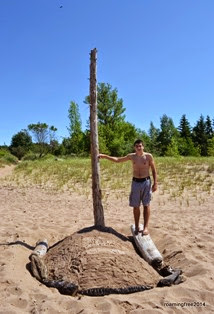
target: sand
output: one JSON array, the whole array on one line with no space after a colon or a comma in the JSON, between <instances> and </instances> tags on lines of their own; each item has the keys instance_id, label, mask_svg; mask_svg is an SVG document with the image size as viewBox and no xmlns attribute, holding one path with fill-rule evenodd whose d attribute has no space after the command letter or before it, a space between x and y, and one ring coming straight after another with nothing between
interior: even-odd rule
<instances>
[{"instance_id":1,"label":"sand","mask_svg":"<svg viewBox=\"0 0 214 314\"><path fill-rule=\"evenodd\" d=\"M0 238L0 312L5 314L14 313L94 313L103 313L107 314L128 313L134 314L145 313L214 313L214 272L213 223L214 219L213 206L214 196L206 196L206 200L202 205L196 200L190 200L186 206L181 206L181 202L164 200L158 191L153 195L150 225L150 233L152 238L159 250L163 255L166 263L183 270L186 281L179 285L170 287L159 288L127 295L111 295L103 297L90 297L86 296L76 297L61 295L56 289L46 287L32 277L28 270L29 257L38 239L47 238L50 246L81 229L93 225L93 215L92 202L86 196L69 192L58 192L35 186L21 188L4 181L3 176L10 175L13 169L12 167L0 168L0 215L1 219ZM105 224L113 228L126 237L131 236L130 226L133 222L132 210L128 205L127 198L116 199L112 193L105 204ZM142 270L136 265L138 274Z\"/></svg>"}]
</instances>

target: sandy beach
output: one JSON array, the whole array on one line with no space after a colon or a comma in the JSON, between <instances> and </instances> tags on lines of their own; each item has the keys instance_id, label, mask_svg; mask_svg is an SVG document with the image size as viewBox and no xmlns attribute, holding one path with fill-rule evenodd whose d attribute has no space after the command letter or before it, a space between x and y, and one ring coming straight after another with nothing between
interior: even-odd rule
<instances>
[{"instance_id":1,"label":"sandy beach","mask_svg":"<svg viewBox=\"0 0 214 314\"><path fill-rule=\"evenodd\" d=\"M157 247L163 256L165 263L183 270L185 281L179 285L175 285L171 287L157 288L147 291L126 295L111 295L103 297L92 297L82 296L74 297L62 295L56 289L46 287L32 277L28 269L29 257L38 239L47 239L50 246L76 231L93 225L94 219L91 199L80 193L54 191L37 186L18 187L5 180L12 172L14 167L7 166L0 169L0 215L1 219L0 238L0 269L1 273L0 298L0 313L4 314L21 313L71 313L94 314L98 313L113 314L128 313L133 314L148 313L214 313L214 259L213 228L214 214L213 209L214 195L206 196L206 200L201 204L195 199L191 200L186 206L177 201L164 200L158 191L153 195L150 225L150 234ZM125 236L131 236L130 226L133 222L132 210L128 205L127 198L118 199L110 195L105 205L105 223Z\"/></svg>"}]
</instances>

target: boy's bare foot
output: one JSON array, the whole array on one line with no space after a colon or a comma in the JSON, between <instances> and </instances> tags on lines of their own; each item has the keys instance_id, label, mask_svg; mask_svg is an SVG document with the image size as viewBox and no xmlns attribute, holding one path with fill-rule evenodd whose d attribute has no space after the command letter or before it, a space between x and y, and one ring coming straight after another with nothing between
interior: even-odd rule
<instances>
[{"instance_id":1,"label":"boy's bare foot","mask_svg":"<svg viewBox=\"0 0 214 314\"><path fill-rule=\"evenodd\" d=\"M142 235L148 235L149 233L148 229L146 228L142 231Z\"/></svg>"},{"instance_id":2,"label":"boy's bare foot","mask_svg":"<svg viewBox=\"0 0 214 314\"><path fill-rule=\"evenodd\" d=\"M139 228L135 228L135 232L134 232L136 236L138 233L143 233L143 230L139 230Z\"/></svg>"}]
</instances>

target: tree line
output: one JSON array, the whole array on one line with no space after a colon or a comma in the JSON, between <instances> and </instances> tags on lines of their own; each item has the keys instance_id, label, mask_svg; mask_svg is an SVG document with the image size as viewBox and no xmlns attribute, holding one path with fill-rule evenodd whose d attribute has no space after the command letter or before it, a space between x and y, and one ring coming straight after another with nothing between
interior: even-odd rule
<instances>
[{"instance_id":1,"label":"tree line","mask_svg":"<svg viewBox=\"0 0 214 314\"><path fill-rule=\"evenodd\" d=\"M183 114L180 120L179 126L176 128L172 119L165 114L160 119L160 128L155 127L152 121L148 132L135 127L135 125L125 120L125 108L123 104L123 99L118 97L118 90L107 83L99 83L97 87L97 98L98 120L99 140L100 152L116 156L121 156L125 155L133 150L133 144L136 139L142 139L145 146L145 150L150 152L156 156L214 156L214 120L209 116L200 116L194 127L191 126L185 114ZM62 139L62 143L59 143L56 136L57 128L40 122L33 124L29 124L27 129L23 129L12 137L9 149L11 153L19 158L32 159L45 156L46 154L50 153L56 156L88 156L90 152L90 131L89 122L87 122L86 130L83 132L79 108L77 102L71 101L68 111L69 126L67 127L69 136ZM90 97L86 95L84 102L90 106Z\"/></svg>"}]
</instances>

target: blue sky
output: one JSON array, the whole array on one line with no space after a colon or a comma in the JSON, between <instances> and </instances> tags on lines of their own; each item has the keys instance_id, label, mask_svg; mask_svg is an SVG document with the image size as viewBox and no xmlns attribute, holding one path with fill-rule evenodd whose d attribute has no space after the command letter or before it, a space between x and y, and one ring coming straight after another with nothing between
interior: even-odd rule
<instances>
[{"instance_id":1,"label":"blue sky","mask_svg":"<svg viewBox=\"0 0 214 314\"><path fill-rule=\"evenodd\" d=\"M69 102L73 100L78 103L84 129L89 115L88 106L82 102L89 91L89 52L96 47L98 51L98 81L109 83L118 90L119 97L123 99L126 110L126 120L147 132L151 121L159 128L160 118L164 113L172 118L177 127L182 114L185 114L193 127L201 114L214 116L214 0L208 0L17 0L0 0L0 35L1 41L0 62L0 145L10 144L12 136L31 123L45 122L58 128L57 135L59 141L68 135L67 127L69 123L68 116Z\"/></svg>"}]
</instances>

